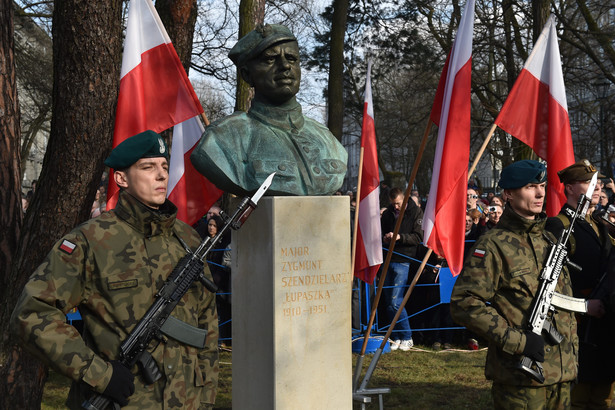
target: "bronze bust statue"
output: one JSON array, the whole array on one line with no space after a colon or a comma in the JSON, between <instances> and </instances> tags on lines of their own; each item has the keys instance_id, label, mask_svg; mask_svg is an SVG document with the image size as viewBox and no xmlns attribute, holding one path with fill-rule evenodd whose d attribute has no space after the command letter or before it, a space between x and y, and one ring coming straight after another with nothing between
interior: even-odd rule
<instances>
[{"instance_id":1,"label":"bronze bust statue","mask_svg":"<svg viewBox=\"0 0 615 410\"><path fill-rule=\"evenodd\" d=\"M241 76L254 88L255 95L249 112L236 112L208 126L191 156L191 160L196 169L222 190L241 196L252 194L273 171L277 173L266 195L330 195L340 188L346 171L347 153L344 148L324 125L304 116L295 96L299 90L301 75L298 44L296 38L286 26L265 24L260 26L242 38L229 52L229 56L240 71Z\"/></svg>"}]
</instances>

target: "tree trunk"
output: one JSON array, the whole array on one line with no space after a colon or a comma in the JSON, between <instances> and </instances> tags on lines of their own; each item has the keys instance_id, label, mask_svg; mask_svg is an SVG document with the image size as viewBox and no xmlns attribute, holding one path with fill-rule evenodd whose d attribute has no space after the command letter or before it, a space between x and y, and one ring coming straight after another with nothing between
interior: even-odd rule
<instances>
[{"instance_id":1,"label":"tree trunk","mask_svg":"<svg viewBox=\"0 0 615 410\"><path fill-rule=\"evenodd\" d=\"M99 185L104 166L103 161L111 148L115 109L119 84L121 44L121 0L104 1L56 0L53 18L53 53L54 69L53 108L51 134L34 198L25 217L8 285L2 289L4 306L13 306L28 277L41 262L55 241L78 224L88 219L95 192ZM3 339L0 372L0 408L15 409L32 409L40 407L46 371L41 363L22 351L21 347ZM0 325L6 330L11 309L3 309Z\"/></svg>"},{"instance_id":2,"label":"tree trunk","mask_svg":"<svg viewBox=\"0 0 615 410\"><path fill-rule=\"evenodd\" d=\"M532 0L533 30L532 32L533 36L533 42L536 42L543 29L548 17L550 13L550 0Z\"/></svg>"},{"instance_id":3,"label":"tree trunk","mask_svg":"<svg viewBox=\"0 0 615 410\"><path fill-rule=\"evenodd\" d=\"M6 403L7 399L14 394L14 390L11 386L11 382L16 376L15 371L21 372L21 369L8 368L5 364L11 360L14 353L9 341L6 322L14 304L15 298L10 296L10 289L14 289L12 278L9 274L20 236L23 214L21 207L20 144L20 115L18 102L14 55L14 39L13 2L9 0L0 0L0 57L0 115L0 203L3 210L0 214L0 284L3 296L0 300L0 318L3 331L0 340L0 408L14 408Z\"/></svg>"},{"instance_id":4,"label":"tree trunk","mask_svg":"<svg viewBox=\"0 0 615 410\"><path fill-rule=\"evenodd\" d=\"M264 24L265 0L241 0L239 8L239 28L238 39L240 39L255 28L257 24ZM242 79L238 69L236 75L237 81L236 96L235 111L248 111L253 97L253 91L249 85Z\"/></svg>"},{"instance_id":5,"label":"tree trunk","mask_svg":"<svg viewBox=\"0 0 615 410\"><path fill-rule=\"evenodd\" d=\"M196 0L156 0L156 8L186 72L188 74L190 66L194 32L197 16L197 4Z\"/></svg>"},{"instance_id":6,"label":"tree trunk","mask_svg":"<svg viewBox=\"0 0 615 410\"><path fill-rule=\"evenodd\" d=\"M0 214L0 285L5 290L13 254L17 245L22 219L21 203L20 158L20 117L18 101L14 56L13 19L13 2L9 0L0 0L0 55L4 57L0 59L0 203L3 210ZM3 311L6 307L3 299Z\"/></svg>"},{"instance_id":7,"label":"tree trunk","mask_svg":"<svg viewBox=\"0 0 615 410\"><path fill-rule=\"evenodd\" d=\"M342 141L344 110L343 85L344 71L344 41L349 4L349 0L334 0L333 5L333 16L331 32L331 39L329 65L328 94L328 128L339 141Z\"/></svg>"}]
</instances>

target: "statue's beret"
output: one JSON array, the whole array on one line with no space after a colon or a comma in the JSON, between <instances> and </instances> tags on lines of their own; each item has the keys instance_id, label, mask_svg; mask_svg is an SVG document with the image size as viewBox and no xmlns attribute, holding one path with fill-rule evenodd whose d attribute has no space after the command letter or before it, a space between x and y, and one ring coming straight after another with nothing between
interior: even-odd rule
<instances>
[{"instance_id":1,"label":"statue's beret","mask_svg":"<svg viewBox=\"0 0 615 410\"><path fill-rule=\"evenodd\" d=\"M546 166L541 162L533 160L522 160L513 163L502 170L501 177L498 185L503 189L517 189L531 183L541 183L546 181L547 177Z\"/></svg>"},{"instance_id":2,"label":"statue's beret","mask_svg":"<svg viewBox=\"0 0 615 410\"><path fill-rule=\"evenodd\" d=\"M278 43L289 41L298 41L292 33L286 26L274 24L260 24L255 29L244 36L238 41L230 51L228 55L237 67L241 67L248 61L261 53L268 48Z\"/></svg>"},{"instance_id":3,"label":"statue's beret","mask_svg":"<svg viewBox=\"0 0 615 410\"><path fill-rule=\"evenodd\" d=\"M105 160L104 164L113 169L120 170L127 168L142 158L164 157L169 159L169 153L166 144L160 135L153 131L149 130L135 135L127 139L115 147L107 159Z\"/></svg>"}]
</instances>

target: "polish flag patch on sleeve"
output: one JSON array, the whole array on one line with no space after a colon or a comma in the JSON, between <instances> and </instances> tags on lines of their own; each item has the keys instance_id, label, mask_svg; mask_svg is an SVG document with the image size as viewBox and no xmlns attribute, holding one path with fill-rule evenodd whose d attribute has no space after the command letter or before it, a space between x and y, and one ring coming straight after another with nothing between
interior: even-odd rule
<instances>
[{"instance_id":1,"label":"polish flag patch on sleeve","mask_svg":"<svg viewBox=\"0 0 615 410\"><path fill-rule=\"evenodd\" d=\"M475 249L473 253L473 257L474 256L482 258L485 256L486 252L485 250L479 249Z\"/></svg>"},{"instance_id":2,"label":"polish flag patch on sleeve","mask_svg":"<svg viewBox=\"0 0 615 410\"><path fill-rule=\"evenodd\" d=\"M76 247L76 244L73 243L67 240L63 240L59 247L59 249L68 254L71 255Z\"/></svg>"}]
</instances>

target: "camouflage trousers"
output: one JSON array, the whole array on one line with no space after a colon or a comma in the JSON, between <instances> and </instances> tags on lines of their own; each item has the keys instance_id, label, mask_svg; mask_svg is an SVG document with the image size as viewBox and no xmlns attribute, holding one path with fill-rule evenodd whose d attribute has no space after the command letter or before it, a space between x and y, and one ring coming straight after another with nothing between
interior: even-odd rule
<instances>
[{"instance_id":1,"label":"camouflage trousers","mask_svg":"<svg viewBox=\"0 0 615 410\"><path fill-rule=\"evenodd\" d=\"M525 409L530 410L552 410L571 409L571 403L570 395L571 389L571 382L566 382L545 386L534 387L530 386L517 386L493 383L492 390L494 409L519 410Z\"/></svg>"},{"instance_id":2,"label":"camouflage trousers","mask_svg":"<svg viewBox=\"0 0 615 410\"><path fill-rule=\"evenodd\" d=\"M613 390L614 384L610 382L599 382L595 383L579 383L573 386L571 395L572 409L603 409L612 408Z\"/></svg>"}]
</instances>

